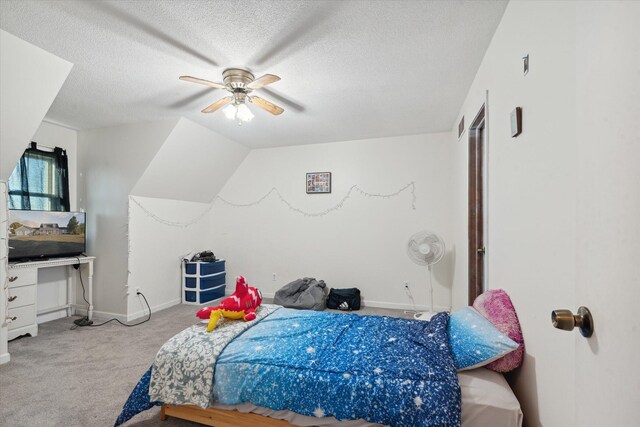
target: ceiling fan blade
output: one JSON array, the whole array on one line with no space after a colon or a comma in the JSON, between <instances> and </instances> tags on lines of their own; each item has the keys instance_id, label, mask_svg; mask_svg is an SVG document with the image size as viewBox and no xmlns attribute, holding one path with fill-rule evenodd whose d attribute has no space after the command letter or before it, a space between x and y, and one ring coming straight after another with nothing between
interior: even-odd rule
<instances>
[{"instance_id":1,"label":"ceiling fan blade","mask_svg":"<svg viewBox=\"0 0 640 427\"><path fill-rule=\"evenodd\" d=\"M178 79L182 80L200 84L220 89L226 89L225 85L221 83L217 83L202 79L190 76L182 76Z\"/></svg>"},{"instance_id":2,"label":"ceiling fan blade","mask_svg":"<svg viewBox=\"0 0 640 427\"><path fill-rule=\"evenodd\" d=\"M233 97L229 96L222 98L209 106L202 110L203 113L211 113L217 110L223 106L229 103L233 100Z\"/></svg>"},{"instance_id":3,"label":"ceiling fan blade","mask_svg":"<svg viewBox=\"0 0 640 427\"><path fill-rule=\"evenodd\" d=\"M253 96L249 98L252 103L274 115L278 115L282 113L284 109L264 99L257 96Z\"/></svg>"},{"instance_id":4,"label":"ceiling fan blade","mask_svg":"<svg viewBox=\"0 0 640 427\"><path fill-rule=\"evenodd\" d=\"M274 90L269 88L262 88L262 93L275 100L296 111L301 112L305 111L305 106L300 103L293 100L289 97L285 96Z\"/></svg>"},{"instance_id":5,"label":"ceiling fan blade","mask_svg":"<svg viewBox=\"0 0 640 427\"><path fill-rule=\"evenodd\" d=\"M280 80L280 77L275 75L270 74L266 74L254 80L245 86L247 87L245 88L251 89L253 90L258 89L266 85L276 82Z\"/></svg>"}]
</instances>

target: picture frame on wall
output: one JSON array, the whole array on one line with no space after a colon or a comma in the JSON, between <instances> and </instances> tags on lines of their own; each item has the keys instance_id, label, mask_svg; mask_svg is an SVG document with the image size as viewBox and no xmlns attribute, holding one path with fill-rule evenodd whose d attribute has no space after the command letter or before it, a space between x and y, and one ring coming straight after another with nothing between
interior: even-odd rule
<instances>
[{"instance_id":1,"label":"picture frame on wall","mask_svg":"<svg viewBox=\"0 0 640 427\"><path fill-rule=\"evenodd\" d=\"M311 173L306 173L306 194L324 194L331 193L331 172L313 172Z\"/></svg>"}]
</instances>

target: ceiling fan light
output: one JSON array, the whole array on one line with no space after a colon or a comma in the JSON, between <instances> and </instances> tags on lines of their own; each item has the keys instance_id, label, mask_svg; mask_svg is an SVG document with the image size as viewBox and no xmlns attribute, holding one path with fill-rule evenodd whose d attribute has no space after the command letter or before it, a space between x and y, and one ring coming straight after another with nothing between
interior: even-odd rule
<instances>
[{"instance_id":1,"label":"ceiling fan light","mask_svg":"<svg viewBox=\"0 0 640 427\"><path fill-rule=\"evenodd\" d=\"M237 106L237 115L236 113L237 119L238 119L244 122L246 122L251 121L254 117L254 115L247 106L246 104L242 103Z\"/></svg>"},{"instance_id":2,"label":"ceiling fan light","mask_svg":"<svg viewBox=\"0 0 640 427\"><path fill-rule=\"evenodd\" d=\"M223 114L224 112L226 118L232 120L236 118L237 109L235 105L234 104L230 104L224 109L223 110Z\"/></svg>"}]
</instances>

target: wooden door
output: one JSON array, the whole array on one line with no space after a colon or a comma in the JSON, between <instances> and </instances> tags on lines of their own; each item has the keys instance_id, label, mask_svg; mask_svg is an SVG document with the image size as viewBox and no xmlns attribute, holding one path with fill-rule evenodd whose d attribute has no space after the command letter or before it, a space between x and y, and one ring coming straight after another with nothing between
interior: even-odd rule
<instances>
[{"instance_id":1,"label":"wooden door","mask_svg":"<svg viewBox=\"0 0 640 427\"><path fill-rule=\"evenodd\" d=\"M484 165L485 125L485 105L483 105L470 127L469 132L468 209L468 237L469 287L468 302L470 306L477 296L484 291L485 263L484 264L486 250L485 246L484 229L485 214L484 203L484 176L485 172Z\"/></svg>"}]
</instances>

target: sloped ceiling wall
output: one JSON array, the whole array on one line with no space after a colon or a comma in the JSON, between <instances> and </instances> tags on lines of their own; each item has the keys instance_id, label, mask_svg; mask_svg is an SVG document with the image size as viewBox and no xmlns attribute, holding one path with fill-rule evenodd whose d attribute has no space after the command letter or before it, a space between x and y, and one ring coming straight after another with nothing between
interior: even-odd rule
<instances>
[{"instance_id":1,"label":"sloped ceiling wall","mask_svg":"<svg viewBox=\"0 0 640 427\"><path fill-rule=\"evenodd\" d=\"M211 202L216 195L248 154L249 149L185 118L181 118L148 166L132 190L131 195L206 203Z\"/></svg>"},{"instance_id":2,"label":"sloped ceiling wall","mask_svg":"<svg viewBox=\"0 0 640 427\"><path fill-rule=\"evenodd\" d=\"M129 247L132 235L139 235L154 222L144 215L140 221L131 221L129 195L157 199L143 201L155 215L163 217L168 214L164 209L175 204L162 203L171 200L207 203L212 200L249 152L247 148L186 119L178 119L80 131L78 135L79 207L87 210L88 235L88 251L100 260L96 265L94 284L96 311L130 315L126 294L129 283L128 271L133 270L141 277L148 277L156 266L138 263L132 266L131 252L146 254L159 249L145 239L138 239ZM166 278L166 283L145 284L145 289L158 295L165 288L174 288L179 278ZM165 306L179 296L176 291L174 295L167 291L168 301L152 298L153 307ZM184 254L181 249L167 245L161 250L175 259ZM132 309L138 310L138 304L131 304Z\"/></svg>"},{"instance_id":3,"label":"sloped ceiling wall","mask_svg":"<svg viewBox=\"0 0 640 427\"><path fill-rule=\"evenodd\" d=\"M140 179L177 124L177 120L165 120L159 121L80 131L78 135L79 167L79 172L85 179L79 179L79 185L85 184L92 176L91 183L94 188L79 187L80 194L108 186L111 192L117 193L126 199L129 194Z\"/></svg>"},{"instance_id":4,"label":"sloped ceiling wall","mask_svg":"<svg viewBox=\"0 0 640 427\"><path fill-rule=\"evenodd\" d=\"M87 210L87 253L97 257L94 279L94 302L96 311L123 315L127 312L126 289L128 277L128 245L127 232L128 210L128 195L142 174L175 126L176 119L156 122L80 131L78 135L78 207Z\"/></svg>"},{"instance_id":5,"label":"sloped ceiling wall","mask_svg":"<svg viewBox=\"0 0 640 427\"><path fill-rule=\"evenodd\" d=\"M72 68L73 64L55 56L0 29L0 179L7 180L27 145L37 130Z\"/></svg>"}]
</instances>

